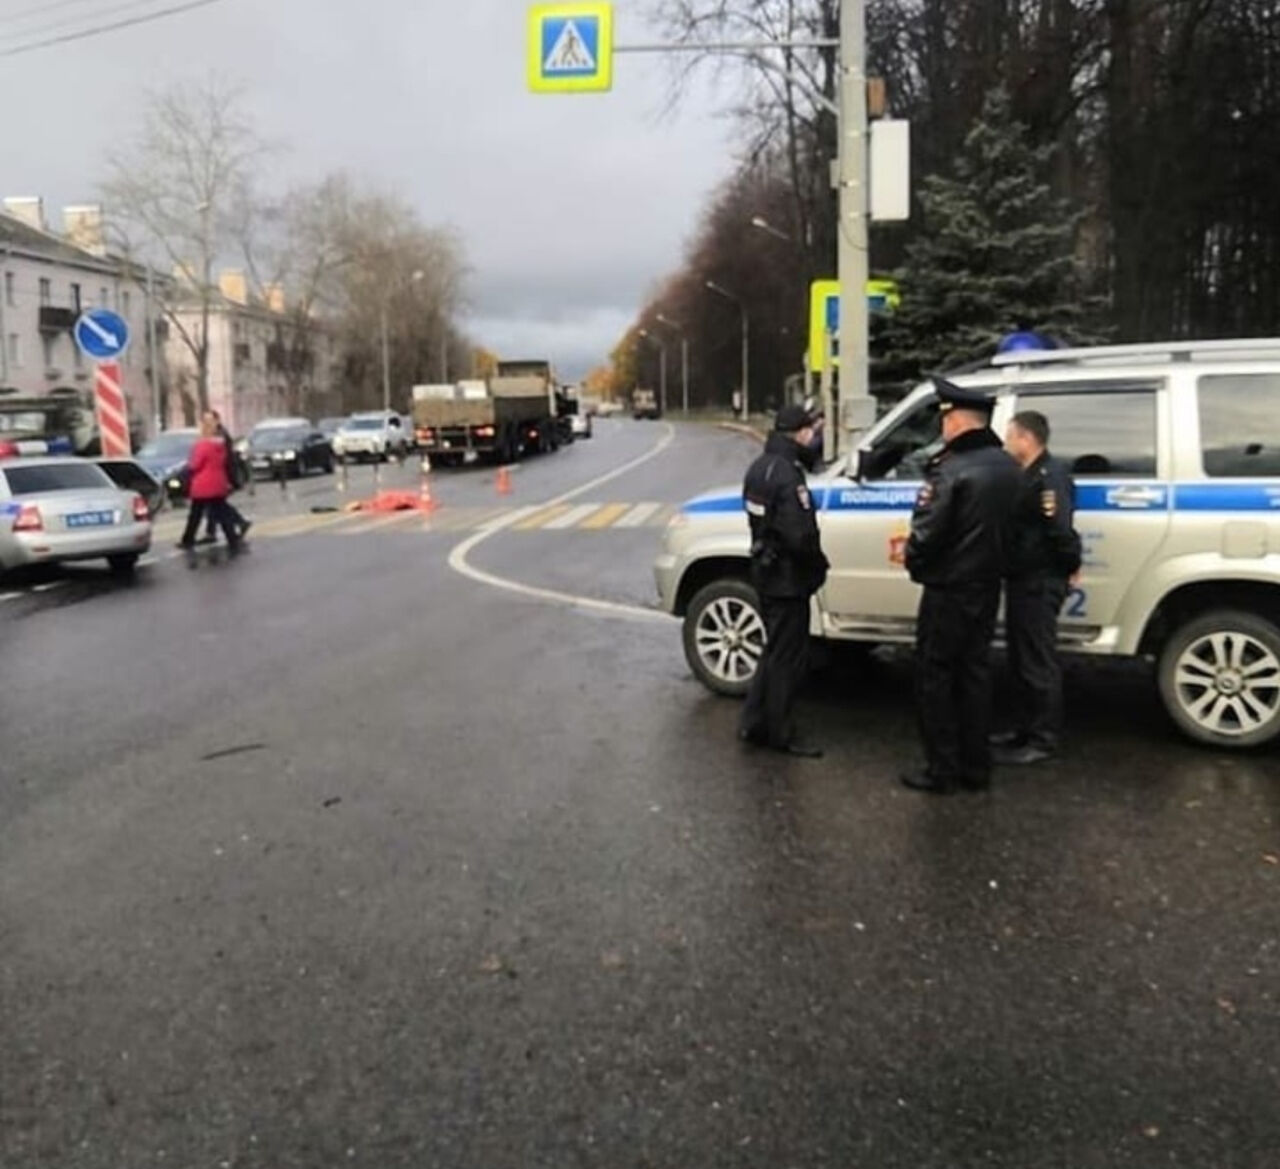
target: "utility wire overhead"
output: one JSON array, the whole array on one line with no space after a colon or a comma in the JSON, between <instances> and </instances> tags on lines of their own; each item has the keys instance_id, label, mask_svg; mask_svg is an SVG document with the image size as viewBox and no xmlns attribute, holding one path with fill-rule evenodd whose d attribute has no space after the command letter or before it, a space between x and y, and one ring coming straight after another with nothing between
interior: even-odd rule
<instances>
[{"instance_id":1,"label":"utility wire overhead","mask_svg":"<svg viewBox=\"0 0 1280 1169\"><path fill-rule=\"evenodd\" d=\"M219 0L188 0L184 3L178 4L152 12L38 39L11 47L0 48L0 58L7 58L44 48L94 37L115 31L144 24L222 2Z\"/></svg>"},{"instance_id":2,"label":"utility wire overhead","mask_svg":"<svg viewBox=\"0 0 1280 1169\"><path fill-rule=\"evenodd\" d=\"M0 42L26 42L40 40L67 31L82 31L88 28L96 28L126 14L146 14L148 10L154 11L157 5L164 5L174 0L120 0L105 7L97 7L93 13L67 14L49 23L42 23L20 30L9 31L4 20L0 18Z\"/></svg>"},{"instance_id":3,"label":"utility wire overhead","mask_svg":"<svg viewBox=\"0 0 1280 1169\"><path fill-rule=\"evenodd\" d=\"M31 17L44 17L56 12L86 5L93 6L101 0L54 0L53 3L35 5L15 12L6 12L0 9L0 26L6 26L12 23L19 23ZM96 15L92 12L84 14L84 19L94 19Z\"/></svg>"}]
</instances>

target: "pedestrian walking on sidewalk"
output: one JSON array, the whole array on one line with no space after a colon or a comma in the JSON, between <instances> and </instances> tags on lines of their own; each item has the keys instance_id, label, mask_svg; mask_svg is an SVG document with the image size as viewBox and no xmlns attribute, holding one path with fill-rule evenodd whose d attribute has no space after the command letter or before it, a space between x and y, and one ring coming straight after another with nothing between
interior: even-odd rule
<instances>
[{"instance_id":1,"label":"pedestrian walking on sidewalk","mask_svg":"<svg viewBox=\"0 0 1280 1169\"><path fill-rule=\"evenodd\" d=\"M212 413L206 413L201 420L201 436L192 449L188 462L190 478L189 494L190 504L186 525L178 547L186 549L194 548L196 535L202 522L208 514L221 527L232 553L239 552L242 541L239 529L226 502L232 486L227 471L224 442L218 437L218 423Z\"/></svg>"}]
</instances>

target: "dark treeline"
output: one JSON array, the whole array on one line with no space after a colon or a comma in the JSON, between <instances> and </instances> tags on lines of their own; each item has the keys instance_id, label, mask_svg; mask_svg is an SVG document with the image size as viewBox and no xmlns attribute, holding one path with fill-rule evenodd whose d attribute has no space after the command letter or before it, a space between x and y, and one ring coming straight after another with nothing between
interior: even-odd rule
<instances>
[{"instance_id":1,"label":"dark treeline","mask_svg":"<svg viewBox=\"0 0 1280 1169\"><path fill-rule=\"evenodd\" d=\"M1280 326L1280 0L868 0L869 73L886 81L890 115L912 121L914 189L922 192L929 175L953 180L963 168L963 152L993 92L1001 90L1029 148L1042 160L1050 205L1066 207L1074 226L1072 287L1094 307L1090 333L1125 340L1274 334ZM710 278L744 299L751 322L751 381L756 400L777 396L786 376L801 369L810 279L835 275L836 202L827 180L836 142L836 122L821 99L834 99L837 77L831 49L743 54L736 112L742 165L708 208L682 268L659 289L636 325L679 346L676 333L655 322L658 312L684 326L691 344L694 402L723 405L739 381L739 311L704 287ZM839 0L662 0L656 14L669 35L695 40L803 39L838 35ZM938 226L915 213L906 225L872 225L872 262L875 271L904 275L914 239ZM655 350L631 333L614 354L619 383L656 382ZM750 226L754 216L766 218L787 240Z\"/></svg>"}]
</instances>

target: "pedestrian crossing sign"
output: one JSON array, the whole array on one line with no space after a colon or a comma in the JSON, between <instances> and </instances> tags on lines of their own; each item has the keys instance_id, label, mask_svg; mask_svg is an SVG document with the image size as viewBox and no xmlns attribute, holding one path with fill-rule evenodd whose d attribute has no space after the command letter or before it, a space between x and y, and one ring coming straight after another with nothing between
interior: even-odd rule
<instances>
[{"instance_id":1,"label":"pedestrian crossing sign","mask_svg":"<svg viewBox=\"0 0 1280 1169\"><path fill-rule=\"evenodd\" d=\"M612 3L583 1L578 3L539 4L530 8L529 47L529 86L532 91L542 93L603 92L612 88L613 20Z\"/></svg>"}]
</instances>

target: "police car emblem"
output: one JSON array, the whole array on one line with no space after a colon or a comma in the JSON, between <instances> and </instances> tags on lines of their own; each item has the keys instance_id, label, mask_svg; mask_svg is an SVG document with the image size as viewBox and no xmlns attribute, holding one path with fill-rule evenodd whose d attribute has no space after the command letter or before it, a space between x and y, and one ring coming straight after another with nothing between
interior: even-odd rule
<instances>
[{"instance_id":1,"label":"police car emblem","mask_svg":"<svg viewBox=\"0 0 1280 1169\"><path fill-rule=\"evenodd\" d=\"M1055 491L1051 490L1046 490L1041 493L1041 508L1042 512L1046 518L1052 519L1056 517L1058 510L1057 500Z\"/></svg>"}]
</instances>

